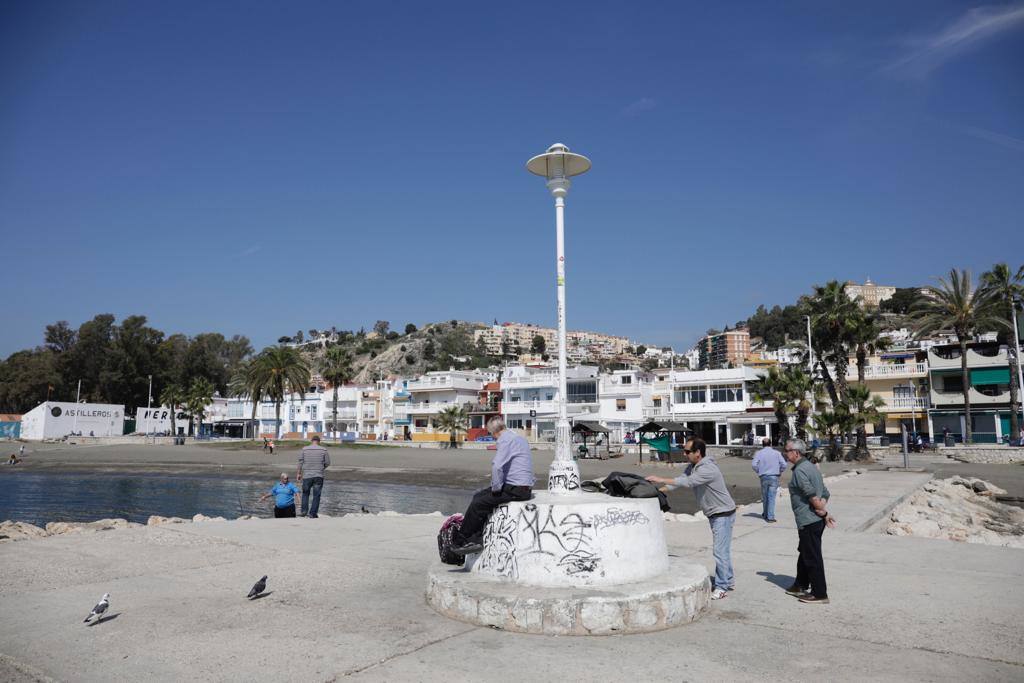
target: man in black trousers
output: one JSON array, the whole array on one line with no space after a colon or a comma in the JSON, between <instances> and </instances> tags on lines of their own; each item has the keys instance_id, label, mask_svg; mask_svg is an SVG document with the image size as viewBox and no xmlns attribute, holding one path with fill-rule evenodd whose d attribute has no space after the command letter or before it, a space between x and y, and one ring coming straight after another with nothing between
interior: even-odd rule
<instances>
[{"instance_id":1,"label":"man in black trousers","mask_svg":"<svg viewBox=\"0 0 1024 683\"><path fill-rule=\"evenodd\" d=\"M785 591L799 598L801 603L814 604L829 604L821 545L823 532L826 527L835 528L835 521L826 509L830 495L818 467L805 458L806 446L801 439L792 439L786 442L785 451L786 460L792 465L792 473L789 485L789 491L799 537L796 582Z\"/></svg>"}]
</instances>

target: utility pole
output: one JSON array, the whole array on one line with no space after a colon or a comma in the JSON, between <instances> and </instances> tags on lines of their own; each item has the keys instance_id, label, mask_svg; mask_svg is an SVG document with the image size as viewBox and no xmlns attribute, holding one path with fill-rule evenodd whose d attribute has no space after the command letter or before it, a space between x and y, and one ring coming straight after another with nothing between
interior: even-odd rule
<instances>
[{"instance_id":1,"label":"utility pole","mask_svg":"<svg viewBox=\"0 0 1024 683\"><path fill-rule=\"evenodd\" d=\"M151 435L152 429L152 413L151 409L152 399L152 374L148 375L149 383L148 393L147 408L147 419L149 422L149 429L148 431Z\"/></svg>"}]
</instances>

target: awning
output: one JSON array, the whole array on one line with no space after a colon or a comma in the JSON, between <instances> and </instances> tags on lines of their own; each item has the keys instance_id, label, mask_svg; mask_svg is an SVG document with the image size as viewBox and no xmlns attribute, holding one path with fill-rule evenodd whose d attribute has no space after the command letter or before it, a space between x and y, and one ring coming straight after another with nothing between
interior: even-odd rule
<instances>
[{"instance_id":1,"label":"awning","mask_svg":"<svg viewBox=\"0 0 1024 683\"><path fill-rule=\"evenodd\" d=\"M595 422L580 422L578 421L573 424L572 431L574 433L598 433L609 434L610 430Z\"/></svg>"},{"instance_id":2,"label":"awning","mask_svg":"<svg viewBox=\"0 0 1024 683\"><path fill-rule=\"evenodd\" d=\"M892 353L886 353L880 354L880 358L885 359L907 359L916 357L916 352L894 352Z\"/></svg>"},{"instance_id":3,"label":"awning","mask_svg":"<svg viewBox=\"0 0 1024 683\"><path fill-rule=\"evenodd\" d=\"M994 368L974 369L970 371L971 382L971 386L999 384L1010 384L1010 375L1008 367L998 367Z\"/></svg>"},{"instance_id":4,"label":"awning","mask_svg":"<svg viewBox=\"0 0 1024 683\"><path fill-rule=\"evenodd\" d=\"M666 431L667 432L676 432L683 433L692 432L692 430L679 423L671 421L651 421L636 429L635 431L643 433L649 433Z\"/></svg>"}]
</instances>

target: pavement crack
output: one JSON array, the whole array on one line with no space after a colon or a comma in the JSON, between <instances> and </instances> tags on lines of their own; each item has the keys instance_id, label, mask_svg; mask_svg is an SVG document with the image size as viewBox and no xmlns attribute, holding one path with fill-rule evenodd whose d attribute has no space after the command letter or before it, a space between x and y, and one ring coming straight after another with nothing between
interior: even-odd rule
<instances>
[{"instance_id":1,"label":"pavement crack","mask_svg":"<svg viewBox=\"0 0 1024 683\"><path fill-rule=\"evenodd\" d=\"M481 627L472 627L452 634L429 641L409 650L397 653L370 664L343 672L339 677L346 677L366 671L379 666L395 659L416 653L426 648L469 633L477 630ZM331 680L337 680L337 677Z\"/></svg>"}]
</instances>

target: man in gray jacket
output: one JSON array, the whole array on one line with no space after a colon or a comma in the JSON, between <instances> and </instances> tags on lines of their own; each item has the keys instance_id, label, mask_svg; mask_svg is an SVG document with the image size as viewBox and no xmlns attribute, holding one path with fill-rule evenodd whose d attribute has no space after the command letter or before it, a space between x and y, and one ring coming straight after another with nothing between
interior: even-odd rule
<instances>
[{"instance_id":1,"label":"man in gray jacket","mask_svg":"<svg viewBox=\"0 0 1024 683\"><path fill-rule=\"evenodd\" d=\"M320 436L313 436L310 445L303 448L299 455L296 481L302 483L301 510L301 516L312 518L317 518L325 471L330 465L330 458L326 449L320 445Z\"/></svg>"},{"instance_id":2,"label":"man in gray jacket","mask_svg":"<svg viewBox=\"0 0 1024 683\"><path fill-rule=\"evenodd\" d=\"M734 590L734 575L731 557L731 541L736 509L736 505L728 491L723 475L713 457L706 455L706 444L703 440L695 438L687 441L683 453L690 463L682 475L674 479L651 476L646 477L647 481L658 484L663 484L665 489L672 490L680 486L693 489L698 504L708 519L713 537L713 553L716 564L714 587L711 597L715 601L727 596L727 591Z\"/></svg>"}]
</instances>

